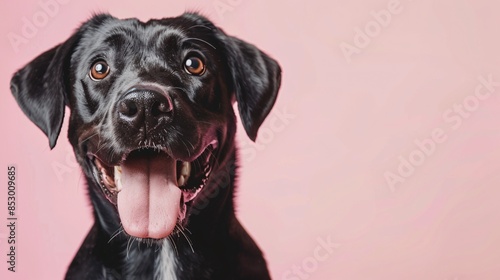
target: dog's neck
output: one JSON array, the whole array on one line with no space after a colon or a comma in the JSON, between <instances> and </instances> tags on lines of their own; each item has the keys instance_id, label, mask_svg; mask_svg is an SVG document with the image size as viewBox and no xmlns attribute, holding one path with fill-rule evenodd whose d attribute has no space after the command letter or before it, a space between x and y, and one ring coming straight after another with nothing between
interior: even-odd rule
<instances>
[{"instance_id":1,"label":"dog's neck","mask_svg":"<svg viewBox=\"0 0 500 280\"><path fill-rule=\"evenodd\" d=\"M170 242L164 242L160 254L159 258L156 259L155 278L153 279L168 279L177 280L177 264L178 262L174 244Z\"/></svg>"}]
</instances>

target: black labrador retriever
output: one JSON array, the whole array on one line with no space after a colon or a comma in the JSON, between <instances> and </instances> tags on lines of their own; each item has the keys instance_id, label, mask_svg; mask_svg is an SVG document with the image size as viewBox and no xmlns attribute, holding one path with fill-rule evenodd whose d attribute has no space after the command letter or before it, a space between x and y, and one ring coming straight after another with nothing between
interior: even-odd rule
<instances>
[{"instance_id":1,"label":"black labrador retriever","mask_svg":"<svg viewBox=\"0 0 500 280\"><path fill-rule=\"evenodd\" d=\"M260 126L274 105L280 85L281 69L277 62L251 44L227 35L204 17L195 13L186 13L179 17L142 22L136 19L120 20L106 14L96 15L86 22L66 41L40 55L14 75L11 82L11 91L24 113L47 135L51 149L55 146L62 124L66 105L71 110L68 137L85 175L94 212L95 223L67 271L67 279L270 279L265 260L260 250L235 217L233 197L235 192L237 157L235 143L236 117L232 106L236 101L243 126L251 139L255 140Z\"/></svg>"}]
</instances>

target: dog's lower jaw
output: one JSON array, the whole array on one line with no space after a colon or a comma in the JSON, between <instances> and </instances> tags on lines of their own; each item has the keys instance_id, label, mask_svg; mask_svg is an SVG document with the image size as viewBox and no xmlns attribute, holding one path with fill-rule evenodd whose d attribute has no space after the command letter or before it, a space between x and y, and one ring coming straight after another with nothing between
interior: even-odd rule
<instances>
[{"instance_id":1,"label":"dog's lower jaw","mask_svg":"<svg viewBox=\"0 0 500 280\"><path fill-rule=\"evenodd\" d=\"M103 196L107 198L117 209L120 217L120 222L125 232L134 237L149 239L164 239L178 229L178 224L184 219L186 212L186 204L195 198L203 189L210 177L213 165L216 159L218 140L213 140L200 151L193 153L193 157L189 159L174 158L175 154L167 148L162 149L150 147L143 147L117 152L118 156L105 157L109 153L100 148L101 154L87 152L86 164L90 167L94 182L99 185ZM104 161L100 158L122 158L112 163Z\"/></svg>"}]
</instances>

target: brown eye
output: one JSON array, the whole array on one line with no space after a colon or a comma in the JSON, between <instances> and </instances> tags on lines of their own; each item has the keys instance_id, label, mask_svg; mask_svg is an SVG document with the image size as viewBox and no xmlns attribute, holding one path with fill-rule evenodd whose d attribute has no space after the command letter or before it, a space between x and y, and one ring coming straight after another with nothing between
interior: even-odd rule
<instances>
[{"instance_id":1,"label":"brown eye","mask_svg":"<svg viewBox=\"0 0 500 280\"><path fill-rule=\"evenodd\" d=\"M192 56L194 57L189 57L185 60L184 65L185 70L190 74L199 76L203 74L205 71L205 64L200 58Z\"/></svg>"},{"instance_id":2,"label":"brown eye","mask_svg":"<svg viewBox=\"0 0 500 280\"><path fill-rule=\"evenodd\" d=\"M93 64L90 71L90 76L92 80L97 81L104 79L109 73L110 72L110 68L108 64L104 61L100 60L102 61L98 61Z\"/></svg>"}]
</instances>

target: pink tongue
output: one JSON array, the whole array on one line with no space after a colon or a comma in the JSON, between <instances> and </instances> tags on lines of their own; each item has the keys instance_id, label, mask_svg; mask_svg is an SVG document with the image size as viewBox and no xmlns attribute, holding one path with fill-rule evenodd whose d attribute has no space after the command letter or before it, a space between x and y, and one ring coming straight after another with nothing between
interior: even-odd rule
<instances>
[{"instance_id":1,"label":"pink tongue","mask_svg":"<svg viewBox=\"0 0 500 280\"><path fill-rule=\"evenodd\" d=\"M124 229L129 235L142 238L153 238L158 239L166 237L174 230L180 210L180 202L182 191L177 187L176 170L176 161L165 155L148 155L146 156L135 156L126 160L121 166L122 170L121 178L122 190L118 193L117 202L118 210L122 224Z\"/></svg>"}]
</instances>

